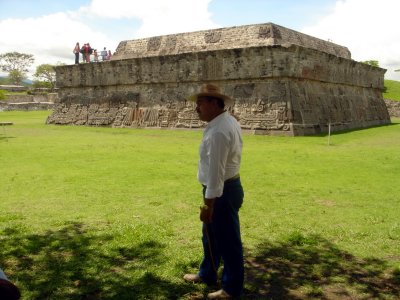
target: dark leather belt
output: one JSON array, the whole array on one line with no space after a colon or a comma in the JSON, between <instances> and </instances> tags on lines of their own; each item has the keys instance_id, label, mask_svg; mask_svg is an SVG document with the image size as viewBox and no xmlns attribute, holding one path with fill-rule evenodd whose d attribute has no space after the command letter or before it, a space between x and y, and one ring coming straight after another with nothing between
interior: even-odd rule
<instances>
[{"instance_id":1,"label":"dark leather belt","mask_svg":"<svg viewBox=\"0 0 400 300\"><path fill-rule=\"evenodd\" d=\"M225 183L233 181L240 178L240 174L238 174L226 180L225 179Z\"/></svg>"},{"instance_id":2,"label":"dark leather belt","mask_svg":"<svg viewBox=\"0 0 400 300\"><path fill-rule=\"evenodd\" d=\"M224 181L224 183L228 183L240 178L240 174L238 174ZM206 186L202 184L203 188L204 188L208 187Z\"/></svg>"}]
</instances>

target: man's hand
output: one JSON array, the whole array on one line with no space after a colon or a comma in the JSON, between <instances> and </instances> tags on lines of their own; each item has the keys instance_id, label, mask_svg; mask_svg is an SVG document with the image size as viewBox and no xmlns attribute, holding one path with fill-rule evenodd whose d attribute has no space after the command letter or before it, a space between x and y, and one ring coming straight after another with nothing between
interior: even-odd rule
<instances>
[{"instance_id":1,"label":"man's hand","mask_svg":"<svg viewBox=\"0 0 400 300\"><path fill-rule=\"evenodd\" d=\"M204 205L200 207L200 220L206 224L212 223L213 209L212 205L211 207Z\"/></svg>"},{"instance_id":2,"label":"man's hand","mask_svg":"<svg viewBox=\"0 0 400 300\"><path fill-rule=\"evenodd\" d=\"M213 214L214 206L215 199L204 199L204 205L200 207L200 220L206 224L212 223Z\"/></svg>"}]
</instances>

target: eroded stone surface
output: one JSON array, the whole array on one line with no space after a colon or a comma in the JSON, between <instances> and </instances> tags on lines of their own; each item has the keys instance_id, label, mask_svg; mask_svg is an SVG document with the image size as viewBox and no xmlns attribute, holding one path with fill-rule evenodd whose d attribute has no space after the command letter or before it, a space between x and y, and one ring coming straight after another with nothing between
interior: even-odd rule
<instances>
[{"instance_id":1,"label":"eroded stone surface","mask_svg":"<svg viewBox=\"0 0 400 300\"><path fill-rule=\"evenodd\" d=\"M261 46L288 45L292 44L301 46L332 54L341 57L351 59L351 52L345 47L326 41L271 23L264 24L258 24L223 28L170 35L160 36L148 38L122 41L117 48L116 53L111 60L115 60L144 57L168 55L216 50L231 49L236 49Z\"/></svg>"},{"instance_id":2,"label":"eroded stone surface","mask_svg":"<svg viewBox=\"0 0 400 300\"><path fill-rule=\"evenodd\" d=\"M57 67L57 83L60 99L47 123L124 127L141 127L198 128L206 125L198 120L193 103L185 101L188 96L197 92L203 82L212 82L218 84L226 94L232 96L235 102L232 112L239 117L241 127L262 134L306 135L327 132L329 123L332 131L357 128L390 123L390 119L382 94L385 70L351 60L347 48L307 36L283 27L267 24L245 26L122 42L112 60L107 62ZM238 40L236 47L228 47L227 33L242 32L243 38ZM204 43L197 46L196 41L201 38ZM264 41L261 45L255 43L256 39ZM246 39L246 33L252 37Z\"/></svg>"}]
</instances>

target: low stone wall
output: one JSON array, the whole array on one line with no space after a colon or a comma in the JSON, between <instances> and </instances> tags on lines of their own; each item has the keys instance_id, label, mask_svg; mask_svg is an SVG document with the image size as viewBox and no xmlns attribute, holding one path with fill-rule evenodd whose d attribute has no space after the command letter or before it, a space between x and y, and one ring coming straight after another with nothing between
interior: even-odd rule
<instances>
[{"instance_id":1,"label":"low stone wall","mask_svg":"<svg viewBox=\"0 0 400 300\"><path fill-rule=\"evenodd\" d=\"M58 101L58 93L48 93L50 94L36 95L7 95L7 101L0 101L0 111L8 111L19 110L24 111L45 110L54 109L54 103Z\"/></svg>"},{"instance_id":2,"label":"low stone wall","mask_svg":"<svg viewBox=\"0 0 400 300\"><path fill-rule=\"evenodd\" d=\"M4 90L10 92L16 92L27 91L28 89L29 88L25 86L11 85L0 85L0 90Z\"/></svg>"},{"instance_id":3,"label":"low stone wall","mask_svg":"<svg viewBox=\"0 0 400 300\"><path fill-rule=\"evenodd\" d=\"M1 102L0 100L0 111L27 111L46 110L50 110L54 108L54 103L52 102L27 102L17 103Z\"/></svg>"},{"instance_id":4,"label":"low stone wall","mask_svg":"<svg viewBox=\"0 0 400 300\"><path fill-rule=\"evenodd\" d=\"M389 113L390 117L393 117L400 118L400 101L397 101L388 99L384 99L386 105Z\"/></svg>"},{"instance_id":5,"label":"low stone wall","mask_svg":"<svg viewBox=\"0 0 400 300\"><path fill-rule=\"evenodd\" d=\"M48 93L46 94L25 95L22 95L6 94L8 104L9 103L19 103L38 102L36 103L43 102L50 102L54 103L58 102L58 94L56 93Z\"/></svg>"}]
</instances>

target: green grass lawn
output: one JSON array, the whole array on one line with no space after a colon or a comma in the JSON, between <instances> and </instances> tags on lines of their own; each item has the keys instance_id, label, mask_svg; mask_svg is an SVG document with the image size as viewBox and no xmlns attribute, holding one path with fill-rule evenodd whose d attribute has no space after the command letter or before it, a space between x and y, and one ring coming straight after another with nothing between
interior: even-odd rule
<instances>
[{"instance_id":1,"label":"green grass lawn","mask_svg":"<svg viewBox=\"0 0 400 300\"><path fill-rule=\"evenodd\" d=\"M14 122L0 129L0 266L21 289L24 299L201 299L209 290L206 286L185 283L182 279L183 273L196 271L201 259L199 207L202 201L200 186L196 180L198 147L202 131L104 128L44 125L50 112L0 112L0 122ZM244 299L398 299L400 295L400 199L399 194L400 162L400 119L394 119L390 125L332 135L328 147L328 136L300 137L277 137L245 135L241 175L245 193L245 201L240 213L245 251L246 281Z\"/></svg>"},{"instance_id":2,"label":"green grass lawn","mask_svg":"<svg viewBox=\"0 0 400 300\"><path fill-rule=\"evenodd\" d=\"M386 99L388 99L400 101L400 81L390 80L385 80L384 83L386 89L384 93L383 92L383 97Z\"/></svg>"}]
</instances>

